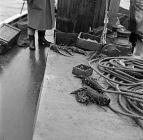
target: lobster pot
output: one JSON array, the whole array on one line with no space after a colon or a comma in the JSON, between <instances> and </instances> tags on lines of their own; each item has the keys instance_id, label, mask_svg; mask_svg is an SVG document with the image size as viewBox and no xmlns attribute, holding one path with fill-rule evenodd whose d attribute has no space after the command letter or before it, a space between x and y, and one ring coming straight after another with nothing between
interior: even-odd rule
<instances>
[{"instance_id":1,"label":"lobster pot","mask_svg":"<svg viewBox=\"0 0 143 140\"><path fill-rule=\"evenodd\" d=\"M100 42L99 44L100 38L97 37L93 35L91 35L87 33L80 32L80 33L77 40L76 45L78 47L84 50L93 51L97 51L101 49L102 45Z\"/></svg>"},{"instance_id":2,"label":"lobster pot","mask_svg":"<svg viewBox=\"0 0 143 140\"><path fill-rule=\"evenodd\" d=\"M90 67L86 65L82 64L79 65L74 67L73 66L72 74L76 75L77 76L87 76L87 77L92 75L93 71L94 70Z\"/></svg>"},{"instance_id":3,"label":"lobster pot","mask_svg":"<svg viewBox=\"0 0 143 140\"><path fill-rule=\"evenodd\" d=\"M57 10L56 28L56 29L61 31L64 32L77 32L75 33L84 32L88 32L90 28L95 28L104 24L103 21L104 21L105 9L105 4L106 4L105 0L58 0L57 6L58 12ZM114 10L118 10L119 2L117 4L117 1L119 1L121 0L110 0L111 2L110 6L110 10L112 13L112 17L114 12L118 12ZM115 6L116 3L116 9L114 8Z\"/></svg>"},{"instance_id":4,"label":"lobster pot","mask_svg":"<svg viewBox=\"0 0 143 140\"><path fill-rule=\"evenodd\" d=\"M72 46L76 45L76 43L78 35L77 33L69 33L63 32L56 30L54 31L55 41L57 45L66 45L71 46L74 45Z\"/></svg>"}]
</instances>

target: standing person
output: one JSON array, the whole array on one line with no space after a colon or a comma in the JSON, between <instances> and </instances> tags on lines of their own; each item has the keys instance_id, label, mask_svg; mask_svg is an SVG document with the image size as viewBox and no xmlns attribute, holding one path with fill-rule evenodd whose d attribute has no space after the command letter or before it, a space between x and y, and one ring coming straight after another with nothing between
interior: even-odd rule
<instances>
[{"instance_id":1,"label":"standing person","mask_svg":"<svg viewBox=\"0 0 143 140\"><path fill-rule=\"evenodd\" d=\"M138 39L141 43L143 40L143 0L130 0L130 25L129 27L132 32L130 38L131 43L132 41L133 46L135 46Z\"/></svg>"},{"instance_id":2,"label":"standing person","mask_svg":"<svg viewBox=\"0 0 143 140\"><path fill-rule=\"evenodd\" d=\"M31 50L35 50L35 30L38 30L38 41L39 45L50 45L50 41L49 43L45 38L45 34L46 30L51 29L54 27L54 16L55 16L54 12L54 8L55 0L25 0L27 1L28 9L28 29L29 43L29 47Z\"/></svg>"}]
</instances>

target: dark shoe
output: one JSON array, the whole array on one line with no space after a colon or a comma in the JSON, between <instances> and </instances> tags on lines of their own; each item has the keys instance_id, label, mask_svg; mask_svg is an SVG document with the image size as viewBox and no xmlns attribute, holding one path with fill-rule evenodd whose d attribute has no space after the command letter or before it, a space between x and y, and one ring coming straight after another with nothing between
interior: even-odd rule
<instances>
[{"instance_id":1,"label":"dark shoe","mask_svg":"<svg viewBox=\"0 0 143 140\"><path fill-rule=\"evenodd\" d=\"M30 35L29 36L29 49L31 50L35 50L35 37Z\"/></svg>"},{"instance_id":2,"label":"dark shoe","mask_svg":"<svg viewBox=\"0 0 143 140\"><path fill-rule=\"evenodd\" d=\"M48 46L50 46L51 42L47 41L45 38L44 36L44 38L40 38L38 39L39 45Z\"/></svg>"},{"instance_id":3,"label":"dark shoe","mask_svg":"<svg viewBox=\"0 0 143 140\"><path fill-rule=\"evenodd\" d=\"M50 46L51 42L47 41L45 38L45 31L38 31L38 39L39 45L46 46Z\"/></svg>"}]
</instances>

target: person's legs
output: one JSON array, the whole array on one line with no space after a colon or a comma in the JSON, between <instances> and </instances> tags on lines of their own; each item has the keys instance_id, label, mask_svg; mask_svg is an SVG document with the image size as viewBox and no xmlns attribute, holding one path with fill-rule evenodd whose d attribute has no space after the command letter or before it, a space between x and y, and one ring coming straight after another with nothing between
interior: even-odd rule
<instances>
[{"instance_id":1,"label":"person's legs","mask_svg":"<svg viewBox=\"0 0 143 140\"><path fill-rule=\"evenodd\" d=\"M45 30L38 30L38 39L39 45L45 45L49 46L51 42L48 42L45 38Z\"/></svg>"},{"instance_id":2,"label":"person's legs","mask_svg":"<svg viewBox=\"0 0 143 140\"><path fill-rule=\"evenodd\" d=\"M134 51L134 49L136 45L137 39L138 38L136 33L134 32L133 31L130 35L129 40L131 42L132 46L132 54Z\"/></svg>"},{"instance_id":3,"label":"person's legs","mask_svg":"<svg viewBox=\"0 0 143 140\"><path fill-rule=\"evenodd\" d=\"M29 27L28 30L29 44L29 49L31 50L35 50L35 29Z\"/></svg>"}]
</instances>

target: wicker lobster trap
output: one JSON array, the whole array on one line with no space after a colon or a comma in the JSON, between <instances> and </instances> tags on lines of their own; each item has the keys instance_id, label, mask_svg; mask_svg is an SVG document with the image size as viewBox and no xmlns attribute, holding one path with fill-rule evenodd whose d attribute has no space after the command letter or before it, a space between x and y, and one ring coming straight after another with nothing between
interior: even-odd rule
<instances>
[{"instance_id":1,"label":"wicker lobster trap","mask_svg":"<svg viewBox=\"0 0 143 140\"><path fill-rule=\"evenodd\" d=\"M78 47L85 50L92 51L96 51L101 49L102 45L100 42L99 44L100 38L90 34L81 32L80 33L77 40L76 45Z\"/></svg>"},{"instance_id":2,"label":"wicker lobster trap","mask_svg":"<svg viewBox=\"0 0 143 140\"><path fill-rule=\"evenodd\" d=\"M58 30L56 30L54 31L55 41L57 45L76 45L76 43L78 35L77 33L70 33L62 32Z\"/></svg>"},{"instance_id":3,"label":"wicker lobster trap","mask_svg":"<svg viewBox=\"0 0 143 140\"><path fill-rule=\"evenodd\" d=\"M80 65L73 67L72 74L76 75L77 76L91 76L93 72L93 69L90 67L86 65L82 64L80 64Z\"/></svg>"}]
</instances>

